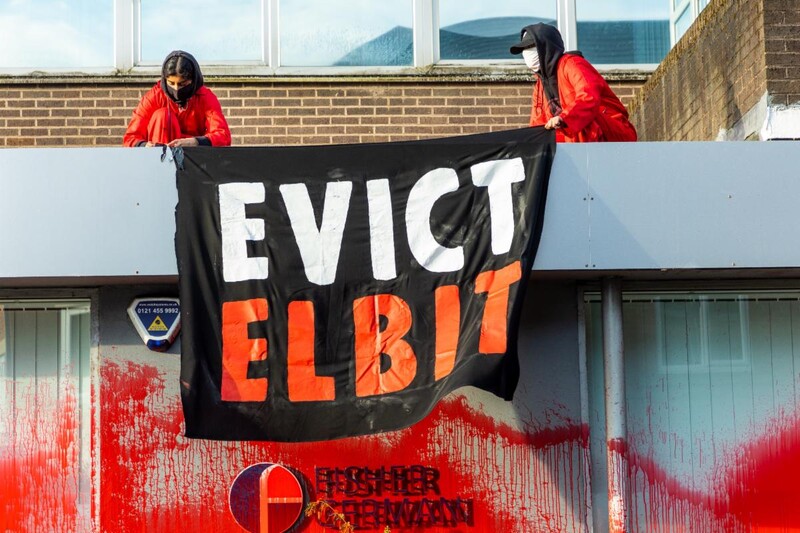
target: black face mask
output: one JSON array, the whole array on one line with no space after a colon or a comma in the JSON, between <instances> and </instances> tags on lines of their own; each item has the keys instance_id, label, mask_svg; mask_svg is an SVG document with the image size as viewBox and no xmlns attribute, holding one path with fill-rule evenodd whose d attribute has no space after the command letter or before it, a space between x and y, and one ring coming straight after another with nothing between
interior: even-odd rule
<instances>
[{"instance_id":1,"label":"black face mask","mask_svg":"<svg viewBox=\"0 0 800 533\"><path fill-rule=\"evenodd\" d=\"M171 98L177 102L185 102L193 94L194 90L193 83L188 85L177 90L167 85L166 88Z\"/></svg>"}]
</instances>

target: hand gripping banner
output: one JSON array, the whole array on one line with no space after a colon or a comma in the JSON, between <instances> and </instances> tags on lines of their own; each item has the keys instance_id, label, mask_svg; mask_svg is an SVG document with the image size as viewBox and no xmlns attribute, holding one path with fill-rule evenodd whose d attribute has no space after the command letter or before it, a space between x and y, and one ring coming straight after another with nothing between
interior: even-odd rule
<instances>
[{"instance_id":1,"label":"hand gripping banner","mask_svg":"<svg viewBox=\"0 0 800 533\"><path fill-rule=\"evenodd\" d=\"M554 135L540 127L519 130L412 142L336 146L185 149L184 170L179 170L176 247L179 268L182 329L181 389L187 437L230 440L316 441L394 430L409 426L425 417L442 397L461 386L474 385L510 401L519 377L516 343L521 304L541 232L548 177L555 149Z\"/></svg>"}]
</instances>

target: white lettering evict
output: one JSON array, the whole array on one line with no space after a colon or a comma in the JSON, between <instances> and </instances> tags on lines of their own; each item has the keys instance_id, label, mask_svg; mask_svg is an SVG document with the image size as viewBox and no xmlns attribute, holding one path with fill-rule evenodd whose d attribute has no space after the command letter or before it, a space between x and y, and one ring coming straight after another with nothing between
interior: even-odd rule
<instances>
[{"instance_id":1,"label":"white lettering evict","mask_svg":"<svg viewBox=\"0 0 800 533\"><path fill-rule=\"evenodd\" d=\"M458 178L455 170L448 168L438 168L428 172L417 181L410 191L405 215L409 246L412 253L419 264L424 268L432 272L452 272L460 270L464 264L464 258L463 247L459 246L451 248L444 247L437 242L431 231L430 218L433 207L436 201L446 193L456 191L459 186Z\"/></svg>"},{"instance_id":2,"label":"white lettering evict","mask_svg":"<svg viewBox=\"0 0 800 533\"><path fill-rule=\"evenodd\" d=\"M352 189L352 181L328 182L324 201L321 225L318 229L313 209L306 185L302 183L281 185L279 189L282 195L308 280L318 285L329 285L335 281L345 224L347 217Z\"/></svg>"},{"instance_id":3,"label":"white lettering evict","mask_svg":"<svg viewBox=\"0 0 800 533\"><path fill-rule=\"evenodd\" d=\"M376 280L391 280L397 277L396 268L394 234L390 188L388 179L366 181L367 191L368 209L370 232L370 241L373 275Z\"/></svg>"},{"instance_id":4,"label":"white lettering evict","mask_svg":"<svg viewBox=\"0 0 800 533\"><path fill-rule=\"evenodd\" d=\"M247 240L256 241L265 239L265 222L261 219L246 219L245 208L246 204L264 203L265 199L265 189L263 183L230 183L218 185L219 198L223 272L223 277L226 282L235 282L256 279L268 279L268 257L248 257L247 248Z\"/></svg>"},{"instance_id":5,"label":"white lettering evict","mask_svg":"<svg viewBox=\"0 0 800 533\"><path fill-rule=\"evenodd\" d=\"M512 159L488 161L473 165L471 169L473 184L477 187L487 187L489 202L491 226L491 244L493 254L498 255L506 253L510 250L514 234L514 220L513 197L510 184L525 181L524 165L520 157Z\"/></svg>"}]
</instances>

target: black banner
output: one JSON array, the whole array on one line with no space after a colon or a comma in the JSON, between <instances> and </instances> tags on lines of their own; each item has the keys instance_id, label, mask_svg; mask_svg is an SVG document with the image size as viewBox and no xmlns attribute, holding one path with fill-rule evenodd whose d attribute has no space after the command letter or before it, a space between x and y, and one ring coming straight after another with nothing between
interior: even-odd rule
<instances>
[{"instance_id":1,"label":"black banner","mask_svg":"<svg viewBox=\"0 0 800 533\"><path fill-rule=\"evenodd\" d=\"M185 149L184 169L178 171L177 245L182 319L181 387L187 437L234 440L314 441L393 430L419 422L444 395L461 386L474 385L510 401L519 376L516 343L520 306L540 235L548 177L555 149L554 134L539 128L412 142L336 146L203 149Z\"/></svg>"}]
</instances>

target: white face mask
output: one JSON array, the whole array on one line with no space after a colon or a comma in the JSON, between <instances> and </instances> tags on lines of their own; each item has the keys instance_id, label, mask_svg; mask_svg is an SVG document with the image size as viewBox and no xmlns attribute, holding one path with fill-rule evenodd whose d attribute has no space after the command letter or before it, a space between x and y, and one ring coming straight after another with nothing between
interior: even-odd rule
<instances>
[{"instance_id":1,"label":"white face mask","mask_svg":"<svg viewBox=\"0 0 800 533\"><path fill-rule=\"evenodd\" d=\"M538 72L540 68L540 60L537 48L536 47L533 47L522 50L522 54L523 58L527 66L534 72Z\"/></svg>"}]
</instances>

